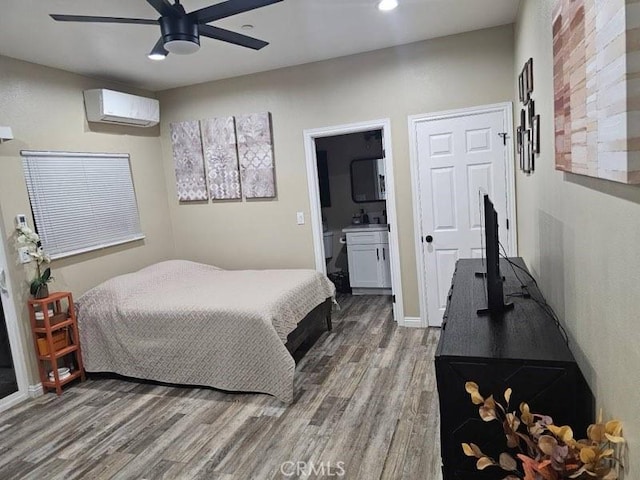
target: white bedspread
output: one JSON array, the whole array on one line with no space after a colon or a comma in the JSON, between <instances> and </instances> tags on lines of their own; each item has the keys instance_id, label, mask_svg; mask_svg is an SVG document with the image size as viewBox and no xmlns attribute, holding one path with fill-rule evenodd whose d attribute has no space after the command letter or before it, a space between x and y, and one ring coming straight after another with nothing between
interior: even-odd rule
<instances>
[{"instance_id":1,"label":"white bedspread","mask_svg":"<svg viewBox=\"0 0 640 480\"><path fill-rule=\"evenodd\" d=\"M210 386L225 390L269 393L286 402L292 402L295 363L285 346L287 336L308 313L335 293L335 288L326 276L312 270L258 270L228 271L211 266L187 261L175 260L152 265L135 273L115 277L87 292L76 301L80 338L85 369L90 372L111 372L131 377L180 384Z\"/></svg>"}]
</instances>

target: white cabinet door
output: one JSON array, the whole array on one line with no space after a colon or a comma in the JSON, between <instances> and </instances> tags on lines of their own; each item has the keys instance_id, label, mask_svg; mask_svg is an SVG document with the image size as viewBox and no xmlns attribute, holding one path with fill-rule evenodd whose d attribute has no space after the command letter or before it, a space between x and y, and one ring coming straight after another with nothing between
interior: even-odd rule
<instances>
[{"instance_id":1,"label":"white cabinet door","mask_svg":"<svg viewBox=\"0 0 640 480\"><path fill-rule=\"evenodd\" d=\"M389 244L384 244L380 246L380 257L379 261L380 275L380 287L385 288L392 288L391 277L390 263L389 252Z\"/></svg>"},{"instance_id":2,"label":"white cabinet door","mask_svg":"<svg viewBox=\"0 0 640 480\"><path fill-rule=\"evenodd\" d=\"M350 282L351 287L360 288L380 288L381 279L380 278L380 263L378 258L382 259L382 252L379 244L365 244L363 245L352 245L348 246L348 258Z\"/></svg>"}]
</instances>

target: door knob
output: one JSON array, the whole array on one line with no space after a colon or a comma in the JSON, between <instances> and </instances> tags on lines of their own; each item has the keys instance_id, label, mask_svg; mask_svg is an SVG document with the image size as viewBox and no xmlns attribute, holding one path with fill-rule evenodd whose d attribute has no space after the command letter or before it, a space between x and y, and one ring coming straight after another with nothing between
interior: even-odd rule
<instances>
[{"instance_id":1,"label":"door knob","mask_svg":"<svg viewBox=\"0 0 640 480\"><path fill-rule=\"evenodd\" d=\"M425 241L428 243L432 243L433 241L433 237L430 235L428 235L425 237Z\"/></svg>"}]
</instances>

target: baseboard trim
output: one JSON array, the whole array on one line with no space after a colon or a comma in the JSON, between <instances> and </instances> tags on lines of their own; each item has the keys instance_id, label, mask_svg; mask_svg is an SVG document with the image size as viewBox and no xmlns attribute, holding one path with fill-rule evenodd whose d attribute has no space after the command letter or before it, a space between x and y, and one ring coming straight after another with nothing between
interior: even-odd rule
<instances>
[{"instance_id":1,"label":"baseboard trim","mask_svg":"<svg viewBox=\"0 0 640 480\"><path fill-rule=\"evenodd\" d=\"M27 392L21 391L23 392L16 392L0 400L0 413L28 399Z\"/></svg>"},{"instance_id":2,"label":"baseboard trim","mask_svg":"<svg viewBox=\"0 0 640 480\"><path fill-rule=\"evenodd\" d=\"M389 296L393 294L392 289L382 288L372 288L352 287L352 295L356 296L363 295L382 295Z\"/></svg>"},{"instance_id":3,"label":"baseboard trim","mask_svg":"<svg viewBox=\"0 0 640 480\"><path fill-rule=\"evenodd\" d=\"M421 321L420 317L405 317L404 320L404 325L405 327L414 328L424 328L424 326Z\"/></svg>"},{"instance_id":4,"label":"baseboard trim","mask_svg":"<svg viewBox=\"0 0 640 480\"><path fill-rule=\"evenodd\" d=\"M36 384L28 386L28 396L31 398L35 398L44 395L44 389L41 382Z\"/></svg>"}]
</instances>

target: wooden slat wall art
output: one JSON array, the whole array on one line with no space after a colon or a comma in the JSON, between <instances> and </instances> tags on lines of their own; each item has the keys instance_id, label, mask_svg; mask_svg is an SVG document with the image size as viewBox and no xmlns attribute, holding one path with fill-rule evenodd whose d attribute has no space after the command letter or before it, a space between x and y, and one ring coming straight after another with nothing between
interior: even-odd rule
<instances>
[{"instance_id":1,"label":"wooden slat wall art","mask_svg":"<svg viewBox=\"0 0 640 480\"><path fill-rule=\"evenodd\" d=\"M201 127L204 155L210 198L214 200L241 199L241 188L234 117L220 117L201 121Z\"/></svg>"},{"instance_id":2,"label":"wooden slat wall art","mask_svg":"<svg viewBox=\"0 0 640 480\"><path fill-rule=\"evenodd\" d=\"M271 114L267 112L236 116L236 129L241 172L243 194L245 198L270 198L276 196L271 120Z\"/></svg>"},{"instance_id":3,"label":"wooden slat wall art","mask_svg":"<svg viewBox=\"0 0 640 480\"><path fill-rule=\"evenodd\" d=\"M605 2L597 0L557 0L553 14L554 70L556 157L556 169L626 183L640 184L640 85L636 79L640 71L640 63L627 61L627 56L640 51L640 32L636 27L640 19L636 3L623 0L612 0Z\"/></svg>"},{"instance_id":4,"label":"wooden slat wall art","mask_svg":"<svg viewBox=\"0 0 640 480\"><path fill-rule=\"evenodd\" d=\"M176 178L177 194L179 201L184 202L208 200L208 195L205 177L205 171L200 126L199 121L189 121L170 124L171 137L173 150L173 155Z\"/></svg>"}]
</instances>

